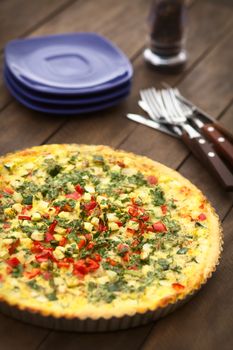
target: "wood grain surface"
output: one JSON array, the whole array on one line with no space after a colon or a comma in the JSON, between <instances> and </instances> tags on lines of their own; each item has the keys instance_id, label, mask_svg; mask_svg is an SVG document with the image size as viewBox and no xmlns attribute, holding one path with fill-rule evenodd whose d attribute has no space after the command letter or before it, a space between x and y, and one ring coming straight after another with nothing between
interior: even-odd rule
<instances>
[{"instance_id":1,"label":"wood grain surface","mask_svg":"<svg viewBox=\"0 0 233 350\"><path fill-rule=\"evenodd\" d=\"M49 0L1 0L0 8L0 154L44 143L70 143L104 144L150 157L179 171L199 187L212 203L223 221L225 243L221 261L214 276L190 302L171 315L152 324L125 331L97 334L84 334L53 331L25 324L0 314L0 350L45 350L49 349L66 350L82 349L87 350L95 348L106 350L138 349L181 350L229 350L233 348L233 251L232 247L233 241L232 229L233 223L233 194L224 192L211 174L191 155L186 147L178 140L154 130L134 123L124 117L127 112L142 113L137 105L140 89L152 86L161 87L162 81L178 87L184 95L221 122L233 133L233 110L232 97L233 78L232 71L233 53L232 49L233 33L233 4L231 0L203 0L189 1L186 45L189 56L188 64L181 73L174 75L162 74L148 67L143 60L142 53L145 46L148 29L147 20L148 12L151 4L151 0ZM114 42L127 54L134 66L134 75L132 91L129 97L118 106L99 113L70 117L45 115L26 109L11 97L4 85L2 74L4 55L3 48L10 39L58 33L79 31L93 31L104 35Z\"/></svg>"}]
</instances>

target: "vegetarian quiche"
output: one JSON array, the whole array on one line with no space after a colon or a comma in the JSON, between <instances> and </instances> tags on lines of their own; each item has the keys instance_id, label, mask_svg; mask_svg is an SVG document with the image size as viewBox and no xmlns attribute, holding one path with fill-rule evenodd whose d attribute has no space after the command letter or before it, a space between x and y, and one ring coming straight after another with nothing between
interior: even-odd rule
<instances>
[{"instance_id":1,"label":"vegetarian quiche","mask_svg":"<svg viewBox=\"0 0 233 350\"><path fill-rule=\"evenodd\" d=\"M144 157L106 147L70 144L40 146L10 154L0 158L0 300L12 307L55 317L90 319L119 317L152 311L183 299L198 289L215 270L221 249L221 230L218 218L213 209L201 192L181 175L161 164Z\"/></svg>"}]
</instances>

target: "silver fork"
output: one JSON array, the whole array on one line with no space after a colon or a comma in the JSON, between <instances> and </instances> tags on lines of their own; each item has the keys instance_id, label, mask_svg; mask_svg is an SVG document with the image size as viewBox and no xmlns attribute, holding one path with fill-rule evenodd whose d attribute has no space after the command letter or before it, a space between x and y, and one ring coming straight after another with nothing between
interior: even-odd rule
<instances>
[{"instance_id":1,"label":"silver fork","mask_svg":"<svg viewBox=\"0 0 233 350\"><path fill-rule=\"evenodd\" d=\"M179 128L179 133L177 133L194 154L215 174L226 190L233 191L233 175L215 151L210 143L197 131L189 124L186 116L180 105L177 101L176 95L172 89L156 90L152 88L140 92L141 97L148 107L148 111L156 111L159 115L164 117L167 123L168 123Z\"/></svg>"}]
</instances>

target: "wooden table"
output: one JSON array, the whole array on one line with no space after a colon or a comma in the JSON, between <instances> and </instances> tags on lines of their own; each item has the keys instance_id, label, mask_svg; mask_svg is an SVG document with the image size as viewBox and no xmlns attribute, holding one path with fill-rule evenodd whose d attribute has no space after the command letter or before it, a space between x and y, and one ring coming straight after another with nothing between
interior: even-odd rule
<instances>
[{"instance_id":1,"label":"wooden table","mask_svg":"<svg viewBox=\"0 0 233 350\"><path fill-rule=\"evenodd\" d=\"M232 228L233 222L232 195L223 191L215 180L189 152L187 148L178 140L125 119L126 112L138 112L137 103L140 88L155 86L160 87L162 81L178 86L184 95L219 120L229 129L233 131L232 115L233 111L232 96L233 78L232 74L233 54L232 48L233 36L232 16L233 8L231 0L205 0L189 1L188 37L187 44L189 59L186 69L178 75L162 75L147 67L142 57L147 30L146 19L150 4L150 0L91 0L39 0L2 0L0 4L0 44L2 49L8 40L19 37L44 35L54 33L85 31L93 31L104 35L116 43L131 59L135 71L132 92L129 98L118 106L103 112L74 117L56 117L34 112L23 107L10 96L4 86L1 74L0 89L0 154L18 149L46 143L71 143L104 144L145 155L176 169L198 186L207 196L217 210L223 222L225 246L220 265L213 277L195 298L176 312L157 322L135 329L104 334L81 334L52 331L22 323L0 314L0 348L4 350L85 349L118 350L122 349L133 350L139 349L180 350L219 349L224 350L233 348L233 246L233 235ZM0 62L3 62L3 49Z\"/></svg>"}]
</instances>

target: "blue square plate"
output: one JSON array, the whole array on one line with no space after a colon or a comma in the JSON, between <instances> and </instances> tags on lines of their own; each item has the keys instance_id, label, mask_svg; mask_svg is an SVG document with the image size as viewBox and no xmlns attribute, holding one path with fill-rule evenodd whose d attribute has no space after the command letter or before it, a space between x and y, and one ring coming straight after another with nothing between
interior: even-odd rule
<instances>
[{"instance_id":1,"label":"blue square plate","mask_svg":"<svg viewBox=\"0 0 233 350\"><path fill-rule=\"evenodd\" d=\"M20 91L16 91L9 81L6 75L4 73L4 80L7 87L11 94L22 104L30 109L44 113L56 115L77 115L90 113L102 110L114 106L118 104L129 95L129 91L121 94L117 97L104 101L97 103L77 105L53 105L45 103L34 101L22 95Z\"/></svg>"},{"instance_id":2,"label":"blue square plate","mask_svg":"<svg viewBox=\"0 0 233 350\"><path fill-rule=\"evenodd\" d=\"M58 105L65 106L94 104L108 101L129 93L131 88L131 80L121 85L116 88L105 91L98 93L87 95L82 94L80 95L62 95L48 94L35 91L30 89L18 81L10 72L5 65L4 72L5 78L13 90L19 95L25 98L34 102L38 102L42 103L49 104L53 107Z\"/></svg>"},{"instance_id":3,"label":"blue square plate","mask_svg":"<svg viewBox=\"0 0 233 350\"><path fill-rule=\"evenodd\" d=\"M59 94L63 94L92 93L114 88L130 80L133 73L132 65L122 51L105 38L95 33L74 33L72 34L52 35L50 36L15 40L8 43L5 48L5 62L7 67L17 80L26 86L36 91Z\"/></svg>"}]
</instances>

